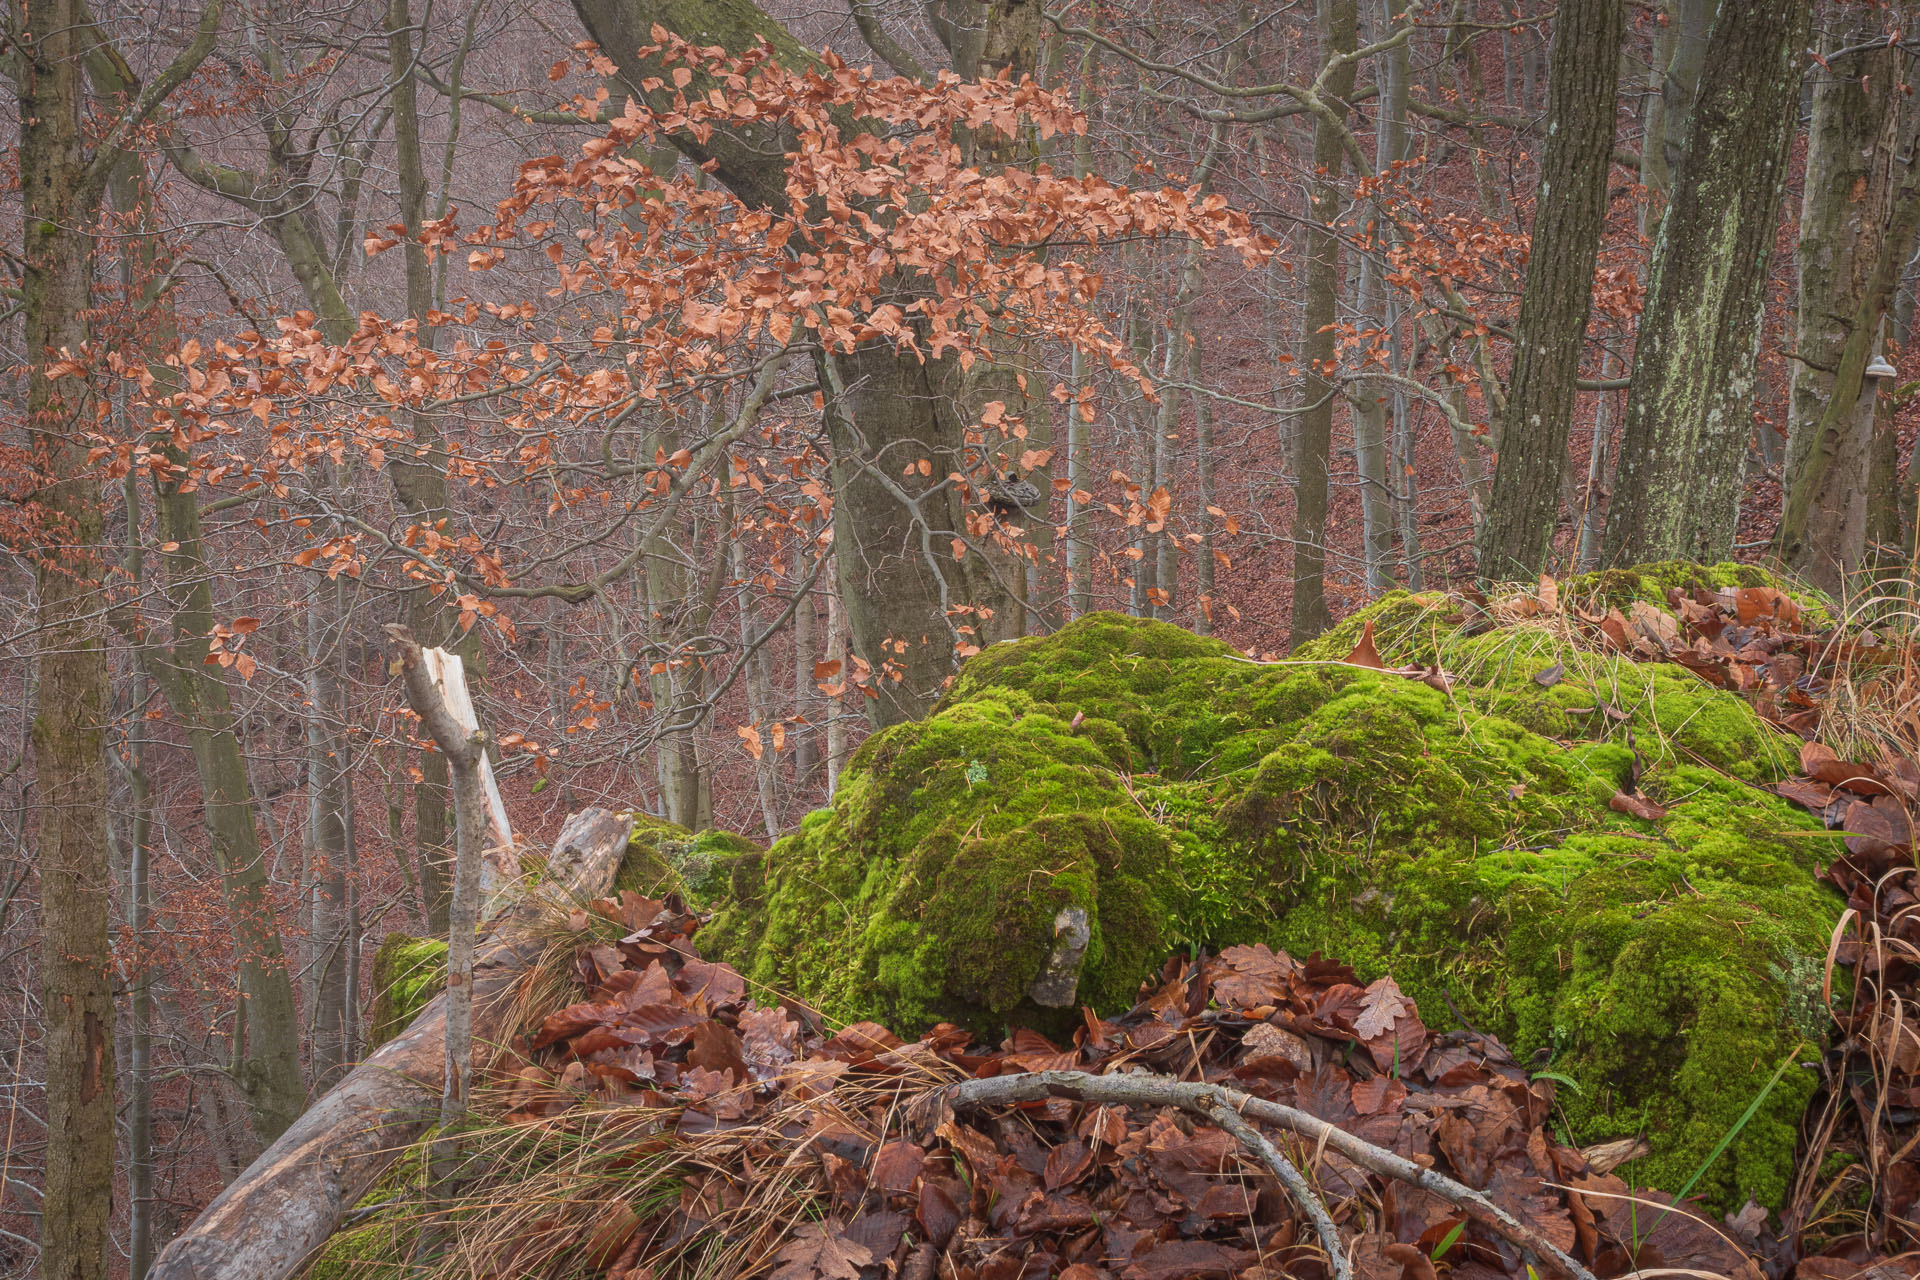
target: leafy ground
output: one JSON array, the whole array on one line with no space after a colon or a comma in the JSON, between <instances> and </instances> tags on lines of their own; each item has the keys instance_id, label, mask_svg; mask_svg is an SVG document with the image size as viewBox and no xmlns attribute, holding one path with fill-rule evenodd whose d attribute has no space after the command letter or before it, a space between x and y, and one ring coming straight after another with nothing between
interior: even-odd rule
<instances>
[{"instance_id":1,"label":"leafy ground","mask_svg":"<svg viewBox=\"0 0 1920 1280\"><path fill-rule=\"evenodd\" d=\"M398 1274L408 1258L434 1256L440 1275L670 1277L775 1275L781 1280L1096 1280L1333 1274L1304 1208L1234 1134L1173 1106L1096 1104L1058 1096L1017 1106L941 1107L961 1083L1053 1070L1213 1084L1302 1111L1479 1190L1602 1279L1634 1272L1821 1280L1914 1274L1920 1170L1920 887L1914 883L1920 664L1893 627L1839 626L1772 584L1639 574L1503 598L1403 597L1380 605L1321 646L1343 670L1447 699L1470 682L1540 726L1572 715L1613 727L1629 745L1603 807L1669 846L1698 838L1683 822L1704 784L1688 768L1782 798L1812 816L1788 826L1847 907L1795 1013L1814 1050L1771 1066L1770 1090L1791 1073L1805 1106L1792 1182L1774 1214L1752 1203L1715 1214L1687 1194L1710 1179L1757 1113L1747 1105L1671 1196L1646 1189L1633 1172L1657 1131L1578 1149L1568 1141L1581 1100L1543 1054L1520 1063L1497 1038L1457 1026L1456 1011L1411 998L1393 975L1251 943L1175 954L1116 1018L1091 1014L1007 1035L942 1021L908 1042L873 1021L839 1025L701 953L703 918L677 900L625 892L570 915L577 1001L546 1018L501 1065L449 1199L406 1159L315 1274ZM1449 1200L1262 1121L1258 1131L1302 1170L1340 1237L1343 1267L1368 1280L1545 1275L1503 1232ZM1776 737L1727 746L1718 690ZM1697 705L1681 722L1646 717L1655 685Z\"/></svg>"},{"instance_id":2,"label":"leafy ground","mask_svg":"<svg viewBox=\"0 0 1920 1280\"><path fill-rule=\"evenodd\" d=\"M1229 1134L1175 1111L1065 1101L960 1113L923 1105L946 1084L1013 1073L1072 1069L1215 1082L1306 1111L1475 1187L1604 1278L1655 1265L1758 1278L1753 1258L1778 1249L1754 1210L1719 1225L1611 1175L1626 1149L1573 1150L1553 1138L1555 1082L1530 1076L1497 1041L1470 1031L1434 1033L1389 977L1363 986L1348 967L1246 945L1199 963L1176 957L1134 1007L1113 1020L1088 1016L1067 1045L1024 1030L995 1047L945 1023L910 1044L871 1022L825 1032L808 1009L757 1002L736 970L698 958L696 915L629 891L573 914L581 1000L546 1017L493 1095L497 1125L468 1134L469 1174L453 1204L433 1210L387 1186L376 1196L398 1204L338 1241L318 1270L329 1275L391 1273L429 1223L450 1236L443 1275L652 1277L770 1274L781 1280L917 1277L1167 1280L1328 1274L1302 1212ZM1527 1263L1514 1246L1443 1199L1276 1132L1336 1219L1356 1277L1527 1276Z\"/></svg>"}]
</instances>

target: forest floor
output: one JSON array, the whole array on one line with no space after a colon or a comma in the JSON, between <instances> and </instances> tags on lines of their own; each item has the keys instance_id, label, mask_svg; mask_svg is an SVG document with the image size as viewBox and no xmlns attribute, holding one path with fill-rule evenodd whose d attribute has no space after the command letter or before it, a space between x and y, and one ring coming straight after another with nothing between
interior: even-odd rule
<instances>
[{"instance_id":1,"label":"forest floor","mask_svg":"<svg viewBox=\"0 0 1920 1280\"><path fill-rule=\"evenodd\" d=\"M1376 1280L1649 1274L1822 1280L1920 1273L1920 909L1912 809L1920 803L1920 661L1889 602L1868 605L1880 625L1823 626L1775 589L1669 591L1666 606L1564 602L1551 582L1519 599L1459 599L1463 611L1553 612L1598 653L1683 667L1797 738L1800 772L1772 789L1822 819L1840 851L1821 875L1847 899L1828 952L1821 995L1832 1027L1816 1064L1779 1066L1819 1072L1786 1202L1713 1214L1688 1193L1758 1108L1764 1094L1674 1196L1630 1180L1641 1137L1577 1148L1559 1119L1566 1080L1441 1010L1419 1009L1389 975L1366 981L1338 958L1299 958L1255 944L1171 957L1128 1012L1106 1019L1087 1011L1068 1037L1020 1030L995 1045L944 1022L911 1042L870 1021L837 1027L699 954L700 917L678 900L621 892L556 920L572 995L497 1066L453 1181L429 1188L424 1160L404 1158L371 1200L384 1206L338 1237L313 1275L383 1274L435 1238L444 1275L602 1275L621 1280L772 1274L779 1280L1068 1280L1312 1276ZM1368 627L1345 662L1385 669ZM1614 806L1643 817L1660 804L1627 788ZM1408 679L1447 680L1436 668L1406 668Z\"/></svg>"}]
</instances>

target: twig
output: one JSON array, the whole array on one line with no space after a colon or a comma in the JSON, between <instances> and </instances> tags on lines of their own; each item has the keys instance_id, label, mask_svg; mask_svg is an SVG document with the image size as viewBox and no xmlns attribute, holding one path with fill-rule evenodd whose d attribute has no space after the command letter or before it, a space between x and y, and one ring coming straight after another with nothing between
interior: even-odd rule
<instances>
[{"instance_id":1,"label":"twig","mask_svg":"<svg viewBox=\"0 0 1920 1280\"><path fill-rule=\"evenodd\" d=\"M1519 1249L1536 1267L1571 1280L1596 1280L1590 1271L1536 1231L1469 1186L1357 1137L1309 1113L1217 1085L1181 1082L1155 1075L1097 1075L1074 1071L1043 1071L964 1081L932 1092L915 1105L916 1118L930 1117L942 1106L956 1110L1064 1098L1104 1104L1177 1107L1205 1117L1246 1144L1279 1176L1314 1221L1338 1280L1351 1280L1327 1212L1295 1169L1298 1186L1247 1139L1249 1134L1263 1143L1284 1166L1284 1157L1245 1122L1248 1118L1281 1128L1335 1151L1367 1171L1412 1185L1443 1199Z\"/></svg>"}]
</instances>

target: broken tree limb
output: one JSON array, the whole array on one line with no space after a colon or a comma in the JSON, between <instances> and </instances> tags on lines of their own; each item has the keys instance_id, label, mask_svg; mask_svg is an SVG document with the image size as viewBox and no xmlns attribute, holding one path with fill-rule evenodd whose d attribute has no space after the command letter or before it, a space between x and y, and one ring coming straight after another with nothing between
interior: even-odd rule
<instances>
[{"instance_id":1,"label":"broken tree limb","mask_svg":"<svg viewBox=\"0 0 1920 1280\"><path fill-rule=\"evenodd\" d=\"M385 628L395 645L396 665L404 677L409 703L449 762L456 823L456 840L446 972L445 1069L440 1122L445 1131L463 1117L471 1091L472 1026L471 987L475 937L484 901L490 901L519 875L515 864L510 873L499 861L515 862L510 837L503 848L497 839L489 846L485 740L466 689L461 658L442 649L422 649L407 626L389 623ZM447 1160L436 1158L436 1167L444 1167ZM451 1158L451 1147L439 1153ZM503 814L496 825L505 827Z\"/></svg>"},{"instance_id":2,"label":"broken tree limb","mask_svg":"<svg viewBox=\"0 0 1920 1280\"><path fill-rule=\"evenodd\" d=\"M398 1155L437 1121L444 1076L445 995L435 998L404 1033L381 1047L310 1108L206 1208L158 1258L149 1274L151 1280L282 1280L294 1274L327 1239ZM570 818L550 855L541 898L521 898L496 915L478 947L473 977L474 1041L484 1054L516 1033L514 987L546 948L535 928L554 900L581 900L603 895L612 884L631 835L631 818L591 808Z\"/></svg>"},{"instance_id":3,"label":"broken tree limb","mask_svg":"<svg viewBox=\"0 0 1920 1280\"><path fill-rule=\"evenodd\" d=\"M1329 1148L1370 1172L1418 1187L1454 1205L1475 1221L1512 1244L1540 1270L1572 1280L1595 1280L1591 1272L1545 1237L1469 1186L1357 1137L1309 1113L1218 1085L1183 1082L1156 1075L1098 1075L1073 1071L1042 1071L962 1081L931 1092L915 1104L916 1118L923 1122L943 1107L960 1110L1061 1098L1112 1105L1179 1108L1209 1119L1246 1144L1246 1134L1219 1120L1220 1112L1240 1118L1241 1127L1259 1138L1246 1119L1272 1125ZM1336 1237L1332 1245L1316 1216L1315 1226L1332 1260L1342 1256ZM1253 1152L1294 1191L1294 1185L1256 1148ZM1300 1201L1311 1217L1317 1198Z\"/></svg>"}]
</instances>

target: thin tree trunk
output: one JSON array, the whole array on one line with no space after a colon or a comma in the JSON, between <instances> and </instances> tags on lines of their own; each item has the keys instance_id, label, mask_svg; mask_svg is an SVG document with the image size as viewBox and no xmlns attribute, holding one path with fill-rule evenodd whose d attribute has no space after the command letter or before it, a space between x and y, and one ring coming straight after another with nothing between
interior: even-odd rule
<instances>
[{"instance_id":1,"label":"thin tree trunk","mask_svg":"<svg viewBox=\"0 0 1920 1280\"><path fill-rule=\"evenodd\" d=\"M1709 34L1718 0L1667 0L1666 23L1657 29L1649 88L1649 104L1642 143L1641 179L1649 195L1642 212L1642 233L1649 237L1657 236L1664 201L1670 191L1675 170L1683 160L1687 132L1704 65Z\"/></svg>"},{"instance_id":2,"label":"thin tree trunk","mask_svg":"<svg viewBox=\"0 0 1920 1280\"><path fill-rule=\"evenodd\" d=\"M473 1006L472 993L474 947L481 912L485 857L489 826L488 802L480 771L486 748L485 736L475 727L461 724L446 702L421 649L406 626L388 624L411 706L450 764L457 831L447 969L445 1052L446 1071L438 1118L443 1130L463 1119L471 1095ZM436 1150L436 1164L444 1164L447 1150ZM447 654L447 661L460 662L458 656Z\"/></svg>"},{"instance_id":3,"label":"thin tree trunk","mask_svg":"<svg viewBox=\"0 0 1920 1280\"><path fill-rule=\"evenodd\" d=\"M107 1274L114 1149L114 1023L104 726L108 707L108 664L102 624L104 511L85 454L90 392L85 370L56 368L61 358L80 355L87 341L97 192L89 193L82 125L82 6L75 0L43 0L12 11L24 249L20 301L24 313L28 434L43 483L30 498L49 533L34 551L40 702L31 730L35 771L34 844L41 895L40 966L47 1140L41 1222L41 1274L56 1280L103 1280Z\"/></svg>"},{"instance_id":4,"label":"thin tree trunk","mask_svg":"<svg viewBox=\"0 0 1920 1280\"><path fill-rule=\"evenodd\" d=\"M816 660L816 632L818 628L817 598L810 587L795 609L792 635L793 653L793 707L796 723L790 736L793 788L804 804L817 762L819 739L816 720L819 700L812 667ZM803 550L796 554L795 575L804 582L805 554Z\"/></svg>"},{"instance_id":5,"label":"thin tree trunk","mask_svg":"<svg viewBox=\"0 0 1920 1280\"><path fill-rule=\"evenodd\" d=\"M1088 359L1077 345L1071 353L1068 389L1071 397L1066 407L1068 427L1066 440L1068 481L1066 567L1068 582L1068 617L1077 618L1092 610L1092 567L1094 543L1092 412ZM1089 109L1093 78L1097 74L1096 47L1089 44L1082 58L1077 104L1083 112ZM1091 137L1083 132L1072 139L1074 176L1084 178L1093 172Z\"/></svg>"},{"instance_id":6,"label":"thin tree trunk","mask_svg":"<svg viewBox=\"0 0 1920 1280\"><path fill-rule=\"evenodd\" d=\"M1197 519L1200 535L1196 556L1194 630L1199 635L1212 635L1216 592L1217 516L1219 510L1214 465L1214 426L1212 399L1196 391L1194 402L1196 428L1195 443L1196 486L1198 490ZM1201 336L1196 332L1190 347L1187 377L1198 388L1203 369Z\"/></svg>"},{"instance_id":7,"label":"thin tree trunk","mask_svg":"<svg viewBox=\"0 0 1920 1280\"><path fill-rule=\"evenodd\" d=\"M1395 531L1395 486L1389 478L1390 430L1387 416L1395 391L1377 382L1359 378L1347 391L1361 495L1363 556L1369 595L1379 595L1392 587L1391 560ZM1409 56L1405 41L1383 55L1378 74L1380 93L1375 132L1375 171L1384 175L1405 158L1407 142L1406 120ZM1369 236L1376 242L1361 258L1355 306L1359 324L1390 333L1396 323L1394 302L1385 285L1383 256L1394 234L1384 210L1376 201ZM1387 38L1404 19L1407 0L1382 0L1375 41Z\"/></svg>"},{"instance_id":8,"label":"thin tree trunk","mask_svg":"<svg viewBox=\"0 0 1920 1280\"><path fill-rule=\"evenodd\" d=\"M303 628L309 708L306 717L306 780L309 810L308 835L313 874L307 887L311 917L311 968L310 1053L312 1088L317 1095L332 1087L347 1065L356 1004L348 983L349 959L354 942L349 930L349 874L352 858L349 827L350 779L345 745L337 732L344 719L341 694L333 669L345 628L339 580L307 573L308 596Z\"/></svg>"},{"instance_id":9,"label":"thin tree trunk","mask_svg":"<svg viewBox=\"0 0 1920 1280\"><path fill-rule=\"evenodd\" d=\"M152 836L151 779L147 770L144 708L151 695L146 675L136 662L130 680L126 770L129 782L130 829L126 903L131 956L124 964L128 993L128 1050L127 1059L129 1280L143 1280L153 1258L154 1184L151 1047L152 1037L152 979L146 939L152 912L151 862ZM145 586L137 471L130 470L125 478L129 577L138 589Z\"/></svg>"},{"instance_id":10,"label":"thin tree trunk","mask_svg":"<svg viewBox=\"0 0 1920 1280\"><path fill-rule=\"evenodd\" d=\"M1306 229L1307 267L1299 364L1302 377L1302 410L1297 425L1295 512L1292 531L1294 553L1290 640L1296 646L1315 636L1332 624L1324 590L1333 416L1337 385L1328 374L1336 353L1336 306L1340 291L1341 260L1333 222L1341 196L1338 182L1345 160L1343 129L1335 122L1316 116L1312 161L1314 170ZM1353 51L1357 42L1357 0L1318 0L1322 61ZM1356 79L1355 63L1347 60L1325 78L1324 96L1342 122Z\"/></svg>"},{"instance_id":11,"label":"thin tree trunk","mask_svg":"<svg viewBox=\"0 0 1920 1280\"><path fill-rule=\"evenodd\" d=\"M1497 462L1488 517L1479 540L1479 573L1486 580L1532 579L1545 567L1557 521L1568 440L1591 300L1594 268L1606 217L1624 17L1622 0L1564 0L1556 12L1549 77L1548 131L1538 186L1527 273L1514 340L1513 369L1496 445Z\"/></svg>"},{"instance_id":12,"label":"thin tree trunk","mask_svg":"<svg viewBox=\"0 0 1920 1280\"><path fill-rule=\"evenodd\" d=\"M826 661L841 663L836 679L843 685L850 684L852 672L847 669L849 655L845 637L844 613L841 605L836 563L830 561L825 567L827 607L825 647ZM825 799L831 801L836 791L848 750L846 714L843 698L835 695L825 701L827 720L825 758L826 773Z\"/></svg>"},{"instance_id":13,"label":"thin tree trunk","mask_svg":"<svg viewBox=\"0 0 1920 1280\"><path fill-rule=\"evenodd\" d=\"M1613 392L1603 392L1596 407L1593 434L1585 482L1581 494L1581 508L1576 539L1575 567L1578 572L1590 571L1599 561L1601 536L1604 526L1599 500L1608 472L1608 460L1611 444ZM1608 353L1603 355L1599 376L1604 380L1613 377L1612 356Z\"/></svg>"},{"instance_id":14,"label":"thin tree trunk","mask_svg":"<svg viewBox=\"0 0 1920 1280\"><path fill-rule=\"evenodd\" d=\"M769 843L778 837L779 830L777 790L777 756L772 733L771 694L765 664L759 660L760 654L749 650L755 631L746 593L743 589L734 602L741 648L739 660L748 664L746 684L749 717L761 740L761 751L754 759L756 790L764 832ZM721 532L736 583L745 584L751 580L744 541L734 523L734 507L731 490L727 490L724 499L724 522Z\"/></svg>"}]
</instances>

